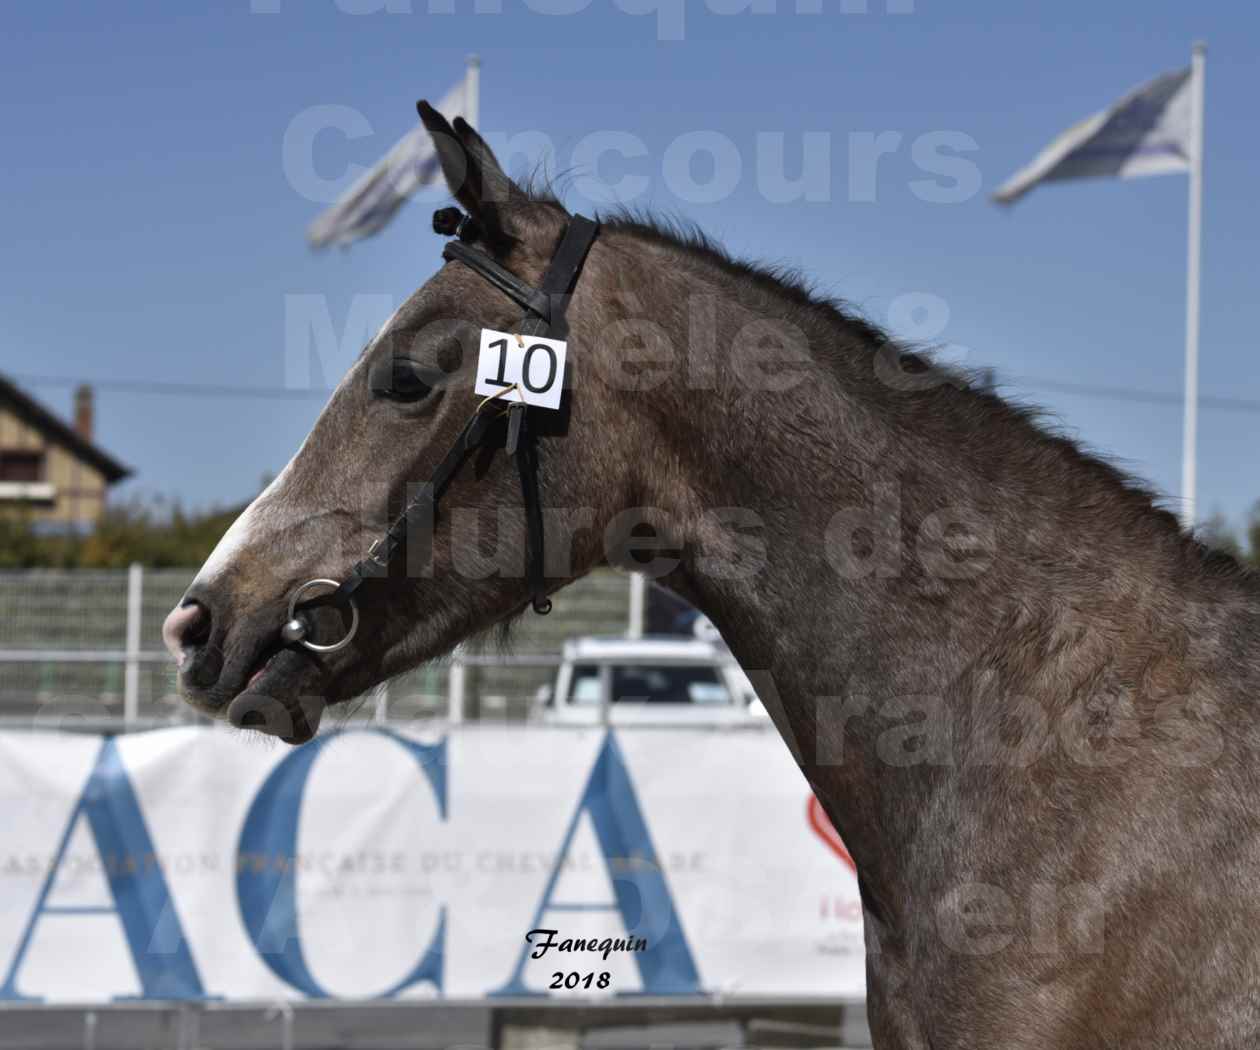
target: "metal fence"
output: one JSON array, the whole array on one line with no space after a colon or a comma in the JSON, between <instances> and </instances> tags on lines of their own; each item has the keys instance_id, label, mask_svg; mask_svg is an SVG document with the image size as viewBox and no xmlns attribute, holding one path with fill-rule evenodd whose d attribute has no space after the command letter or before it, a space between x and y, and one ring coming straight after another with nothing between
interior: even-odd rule
<instances>
[{"instance_id":1,"label":"metal fence","mask_svg":"<svg viewBox=\"0 0 1260 1050\"><path fill-rule=\"evenodd\" d=\"M184 592L195 570L149 570L135 564L126 570L25 570L0 572L0 724L55 728L144 727L195 722L200 718L178 696L173 666L159 639L162 621ZM495 638L464 646L452 659L399 676L339 714L342 719L405 722L433 718L519 721L527 717L538 687L553 679L565 638L580 634L625 634L641 630L643 602L642 579L602 570L568 586L549 617L525 617L512 627L509 648Z\"/></svg>"},{"instance_id":2,"label":"metal fence","mask_svg":"<svg viewBox=\"0 0 1260 1050\"><path fill-rule=\"evenodd\" d=\"M80 1005L0 1004L0 1050L347 1050L370 1047L376 1050L705 1050L737 1048L866 1048L871 1046L864 1001L853 999L646 997L602 1000L576 999L389 1001L314 1000L267 1003L188 1002L182 1003L138 1001Z\"/></svg>"}]
</instances>

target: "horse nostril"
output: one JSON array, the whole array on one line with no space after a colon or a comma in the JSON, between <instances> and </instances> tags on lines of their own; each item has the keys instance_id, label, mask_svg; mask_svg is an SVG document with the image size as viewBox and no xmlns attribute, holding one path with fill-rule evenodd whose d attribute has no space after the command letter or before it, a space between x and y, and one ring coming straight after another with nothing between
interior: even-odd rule
<instances>
[{"instance_id":1,"label":"horse nostril","mask_svg":"<svg viewBox=\"0 0 1260 1050\"><path fill-rule=\"evenodd\" d=\"M196 611L196 615L192 622L185 630L183 639L185 647L202 647L210 640L212 624L212 615L207 607L198 602L193 602L188 606Z\"/></svg>"},{"instance_id":2,"label":"horse nostril","mask_svg":"<svg viewBox=\"0 0 1260 1050\"><path fill-rule=\"evenodd\" d=\"M209 609L198 601L189 600L174 609L163 622L162 635L164 643L178 665L182 667L188 655L187 650L202 648L211 637L212 617Z\"/></svg>"}]
</instances>

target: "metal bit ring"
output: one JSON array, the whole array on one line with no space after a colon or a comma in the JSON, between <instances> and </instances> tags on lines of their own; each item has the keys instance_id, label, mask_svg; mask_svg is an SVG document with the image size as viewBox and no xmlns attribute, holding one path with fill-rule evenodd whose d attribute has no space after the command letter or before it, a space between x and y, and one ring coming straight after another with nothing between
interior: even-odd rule
<instances>
[{"instance_id":1,"label":"metal bit ring","mask_svg":"<svg viewBox=\"0 0 1260 1050\"><path fill-rule=\"evenodd\" d=\"M330 644L319 644L311 641L306 637L310 629L307 621L297 615L297 606L306 592L313 587L322 586L337 590L340 586L338 581L325 578L317 578L304 583L294 592L289 601L287 621L282 629L282 636L285 641L291 643L295 642L313 652L326 654L339 651L349 645L357 633L359 622L359 612L353 596L347 597L351 613L351 622L347 634L337 642Z\"/></svg>"}]
</instances>

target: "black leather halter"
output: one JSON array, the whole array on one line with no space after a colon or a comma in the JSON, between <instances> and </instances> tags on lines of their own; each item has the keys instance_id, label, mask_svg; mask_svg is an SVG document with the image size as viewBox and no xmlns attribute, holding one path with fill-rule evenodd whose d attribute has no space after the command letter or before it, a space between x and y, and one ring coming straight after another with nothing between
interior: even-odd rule
<instances>
[{"instance_id":1,"label":"black leather halter","mask_svg":"<svg viewBox=\"0 0 1260 1050\"><path fill-rule=\"evenodd\" d=\"M444 490L472 450L481 446L503 402L488 398L475 410L432 475L381 537L341 582L322 578L303 583L290 597L288 618L280 633L285 644L299 644L315 652L332 653L348 645L357 631L359 614L354 595L366 578L387 576L391 562L409 533L429 527L436 521L437 506ZM595 222L580 215L573 215L537 289L532 287L493 260L489 255L462 242L476 236L475 222L454 209L444 209L434 215L434 230L458 236L443 247L443 259L466 266L521 305L526 310L519 329L521 335L563 339L567 334L564 315L568 299L599 228ZM505 451L514 460L519 476L526 519L528 583L534 612L545 615L552 607L546 591L543 518L539 494L536 437L528 421L529 405L517 402L509 406ZM317 605L348 605L352 619L345 637L327 646L310 641L311 625L304 611ZM304 600L306 593L321 588L322 595Z\"/></svg>"}]
</instances>

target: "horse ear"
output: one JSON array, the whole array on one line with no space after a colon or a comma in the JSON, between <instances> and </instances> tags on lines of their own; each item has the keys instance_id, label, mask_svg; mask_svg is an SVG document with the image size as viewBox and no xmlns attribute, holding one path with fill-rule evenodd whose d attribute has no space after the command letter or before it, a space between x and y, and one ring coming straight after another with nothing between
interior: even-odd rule
<instances>
[{"instance_id":1,"label":"horse ear","mask_svg":"<svg viewBox=\"0 0 1260 1050\"><path fill-rule=\"evenodd\" d=\"M446 182L452 194L465 210L476 219L494 247L504 246L514 239L509 218L513 205L524 198L524 194L505 173L490 148L476 131L462 118L456 118L454 125L424 100L417 102L417 110L423 124L432 137Z\"/></svg>"}]
</instances>

